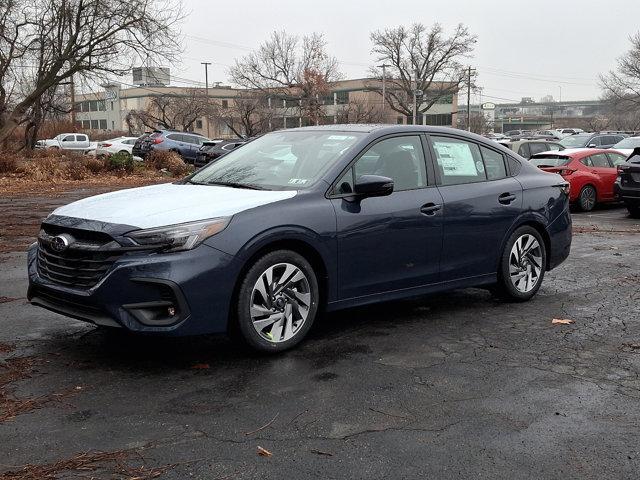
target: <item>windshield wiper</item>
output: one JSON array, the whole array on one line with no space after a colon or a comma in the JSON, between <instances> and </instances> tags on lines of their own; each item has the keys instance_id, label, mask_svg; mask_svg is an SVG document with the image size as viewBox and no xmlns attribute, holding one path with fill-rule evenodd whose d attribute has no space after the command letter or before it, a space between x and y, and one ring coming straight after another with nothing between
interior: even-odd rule
<instances>
[{"instance_id":1,"label":"windshield wiper","mask_svg":"<svg viewBox=\"0 0 640 480\"><path fill-rule=\"evenodd\" d=\"M234 188L248 189L257 190L265 190L265 188L252 184L248 184L233 182L213 181L209 181L211 182L206 182L206 185L217 185L229 187Z\"/></svg>"}]
</instances>

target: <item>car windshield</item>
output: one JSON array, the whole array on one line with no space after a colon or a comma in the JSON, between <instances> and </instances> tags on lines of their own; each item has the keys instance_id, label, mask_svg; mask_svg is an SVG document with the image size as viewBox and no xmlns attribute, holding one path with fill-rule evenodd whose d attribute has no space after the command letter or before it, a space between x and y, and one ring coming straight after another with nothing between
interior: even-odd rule
<instances>
[{"instance_id":1,"label":"car windshield","mask_svg":"<svg viewBox=\"0 0 640 480\"><path fill-rule=\"evenodd\" d=\"M534 156L530 159L530 163L537 167L558 167L566 165L570 162L571 158L566 156L546 154L542 154Z\"/></svg>"},{"instance_id":2,"label":"car windshield","mask_svg":"<svg viewBox=\"0 0 640 480\"><path fill-rule=\"evenodd\" d=\"M255 188L275 190L280 189L306 189L313 185L329 167L339 160L364 134L353 132L311 131L285 131L270 133L231 151L216 162L197 172L188 181L199 184L230 184Z\"/></svg>"},{"instance_id":3,"label":"car windshield","mask_svg":"<svg viewBox=\"0 0 640 480\"><path fill-rule=\"evenodd\" d=\"M622 140L615 144L612 148L617 149L632 149L640 147L640 137L629 137Z\"/></svg>"},{"instance_id":4,"label":"car windshield","mask_svg":"<svg viewBox=\"0 0 640 480\"><path fill-rule=\"evenodd\" d=\"M559 142L566 148L571 148L580 147L584 146L590 135L584 135L579 134L575 135L571 135L564 138Z\"/></svg>"}]
</instances>

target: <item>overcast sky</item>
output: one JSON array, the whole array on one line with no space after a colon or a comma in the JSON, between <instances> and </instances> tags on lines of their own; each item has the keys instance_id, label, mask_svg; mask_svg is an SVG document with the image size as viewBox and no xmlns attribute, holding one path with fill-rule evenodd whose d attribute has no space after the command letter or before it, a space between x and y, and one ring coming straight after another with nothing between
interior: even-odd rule
<instances>
[{"instance_id":1,"label":"overcast sky","mask_svg":"<svg viewBox=\"0 0 640 480\"><path fill-rule=\"evenodd\" d=\"M234 60L256 47L276 29L300 35L314 31L324 33L330 53L337 57L346 78L360 78L367 75L368 65L373 64L369 34L373 30L419 22L429 25L439 21L449 33L457 23L464 23L478 38L476 49L468 63L478 70L477 84L483 88L484 100L500 103L531 95L537 100L548 94L567 100L589 99L599 97L598 74L614 67L617 58L629 48L628 37L640 29L640 0L563 0L531 0L524 6L520 0L507 2L494 0L447 0L443 1L411 0L379 1L323 0L319 2L292 0L277 1L251 0L236 1L184 0L187 17L181 27L185 36L184 64L172 68L172 75L191 81L204 81L204 68L199 62L210 61L209 82L228 82L228 68ZM175 78L174 85L188 85Z\"/></svg>"}]
</instances>

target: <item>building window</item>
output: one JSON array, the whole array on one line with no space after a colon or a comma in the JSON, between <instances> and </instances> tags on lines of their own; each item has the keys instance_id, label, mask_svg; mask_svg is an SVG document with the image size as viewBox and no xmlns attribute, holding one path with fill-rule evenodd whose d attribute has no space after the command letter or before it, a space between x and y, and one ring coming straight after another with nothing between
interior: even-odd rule
<instances>
[{"instance_id":1,"label":"building window","mask_svg":"<svg viewBox=\"0 0 640 480\"><path fill-rule=\"evenodd\" d=\"M115 122L113 121L111 122L112 126L112 130L115 130Z\"/></svg>"},{"instance_id":2,"label":"building window","mask_svg":"<svg viewBox=\"0 0 640 480\"><path fill-rule=\"evenodd\" d=\"M402 116L398 116L396 119L397 124L403 124L404 122L403 123L403 118Z\"/></svg>"},{"instance_id":3,"label":"building window","mask_svg":"<svg viewBox=\"0 0 640 480\"><path fill-rule=\"evenodd\" d=\"M98 102L95 100L89 102L89 111L94 112L98 110Z\"/></svg>"},{"instance_id":4,"label":"building window","mask_svg":"<svg viewBox=\"0 0 640 480\"><path fill-rule=\"evenodd\" d=\"M196 129L202 129L203 127L203 121L201 119L197 119L195 123L196 125Z\"/></svg>"},{"instance_id":5,"label":"building window","mask_svg":"<svg viewBox=\"0 0 640 480\"><path fill-rule=\"evenodd\" d=\"M228 100L224 99L222 101L222 108L228 108Z\"/></svg>"},{"instance_id":6,"label":"building window","mask_svg":"<svg viewBox=\"0 0 640 480\"><path fill-rule=\"evenodd\" d=\"M105 119L101 119L99 122L99 128L103 130L106 130L107 128L107 120Z\"/></svg>"},{"instance_id":7,"label":"building window","mask_svg":"<svg viewBox=\"0 0 640 480\"><path fill-rule=\"evenodd\" d=\"M96 103L98 103L98 110L101 111L106 111L106 107L105 102L104 100L100 100Z\"/></svg>"},{"instance_id":8,"label":"building window","mask_svg":"<svg viewBox=\"0 0 640 480\"><path fill-rule=\"evenodd\" d=\"M452 126L452 114L426 114L425 117L425 125L440 126Z\"/></svg>"},{"instance_id":9,"label":"building window","mask_svg":"<svg viewBox=\"0 0 640 480\"><path fill-rule=\"evenodd\" d=\"M91 129L94 130L98 130L99 128L99 121L97 120L91 120Z\"/></svg>"},{"instance_id":10,"label":"building window","mask_svg":"<svg viewBox=\"0 0 640 480\"><path fill-rule=\"evenodd\" d=\"M337 104L348 104L349 100L349 92L347 91L340 91L336 92L336 100Z\"/></svg>"},{"instance_id":11,"label":"building window","mask_svg":"<svg viewBox=\"0 0 640 480\"><path fill-rule=\"evenodd\" d=\"M82 127L85 131L86 130L90 129L91 125L89 120L83 120L82 123Z\"/></svg>"},{"instance_id":12,"label":"building window","mask_svg":"<svg viewBox=\"0 0 640 480\"><path fill-rule=\"evenodd\" d=\"M114 103L112 100L110 103L110 108L112 112L114 109Z\"/></svg>"}]
</instances>

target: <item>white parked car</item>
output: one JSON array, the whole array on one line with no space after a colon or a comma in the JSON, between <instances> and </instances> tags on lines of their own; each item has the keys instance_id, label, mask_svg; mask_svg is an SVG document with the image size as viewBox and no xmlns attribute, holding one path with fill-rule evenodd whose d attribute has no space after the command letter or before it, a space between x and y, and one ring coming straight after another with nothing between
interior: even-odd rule
<instances>
[{"instance_id":1,"label":"white parked car","mask_svg":"<svg viewBox=\"0 0 640 480\"><path fill-rule=\"evenodd\" d=\"M640 136L634 136L628 137L623 139L609 148L614 149L628 157L633 153L634 149L640 147Z\"/></svg>"},{"instance_id":2,"label":"white parked car","mask_svg":"<svg viewBox=\"0 0 640 480\"><path fill-rule=\"evenodd\" d=\"M86 134L72 133L64 133L58 135L52 139L41 140L36 143L36 148L52 149L71 150L86 153L95 148L95 142L90 142L89 138Z\"/></svg>"},{"instance_id":3,"label":"white parked car","mask_svg":"<svg viewBox=\"0 0 640 480\"><path fill-rule=\"evenodd\" d=\"M104 155L106 156L115 154L121 152L132 154L133 147L138 137L129 137L123 136L101 142L98 142L95 155L100 156Z\"/></svg>"}]
</instances>

